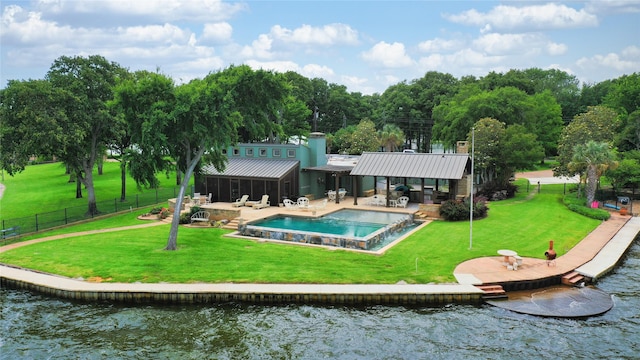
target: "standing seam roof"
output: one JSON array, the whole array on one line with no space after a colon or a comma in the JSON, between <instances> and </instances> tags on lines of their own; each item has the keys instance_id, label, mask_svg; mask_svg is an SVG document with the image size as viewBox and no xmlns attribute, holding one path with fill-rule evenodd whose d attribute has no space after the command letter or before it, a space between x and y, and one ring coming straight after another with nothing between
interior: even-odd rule
<instances>
[{"instance_id":1,"label":"standing seam roof","mask_svg":"<svg viewBox=\"0 0 640 360\"><path fill-rule=\"evenodd\" d=\"M397 177L423 178L442 179L461 179L464 175L467 164L470 159L468 154L443 154L421 153L388 153L376 152L374 153L364 153L350 174L352 175Z\"/></svg>"},{"instance_id":2,"label":"standing seam roof","mask_svg":"<svg viewBox=\"0 0 640 360\"><path fill-rule=\"evenodd\" d=\"M258 159L240 158L230 158L224 171L219 173L213 165L207 165L203 167L203 174L212 176L235 177L260 178L279 179L287 174L298 165L299 161L295 160Z\"/></svg>"}]
</instances>

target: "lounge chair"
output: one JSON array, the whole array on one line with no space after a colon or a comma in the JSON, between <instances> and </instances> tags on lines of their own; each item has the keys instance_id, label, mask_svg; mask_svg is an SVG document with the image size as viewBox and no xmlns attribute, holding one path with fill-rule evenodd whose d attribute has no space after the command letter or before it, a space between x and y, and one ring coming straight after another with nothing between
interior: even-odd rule
<instances>
[{"instance_id":1,"label":"lounge chair","mask_svg":"<svg viewBox=\"0 0 640 360\"><path fill-rule=\"evenodd\" d=\"M368 201L368 205L381 206L386 206L386 197L387 196L383 195L375 194L377 195L373 195L371 199Z\"/></svg>"},{"instance_id":2,"label":"lounge chair","mask_svg":"<svg viewBox=\"0 0 640 360\"><path fill-rule=\"evenodd\" d=\"M238 199L233 203L232 204L233 207L240 207L245 206L247 201L249 197L249 195L243 195L242 197Z\"/></svg>"},{"instance_id":3,"label":"lounge chair","mask_svg":"<svg viewBox=\"0 0 640 360\"><path fill-rule=\"evenodd\" d=\"M328 201L329 200L325 198L318 204L310 207L311 210L323 210L326 208Z\"/></svg>"},{"instance_id":4,"label":"lounge chair","mask_svg":"<svg viewBox=\"0 0 640 360\"><path fill-rule=\"evenodd\" d=\"M270 196L265 194L264 196L263 194L261 201L256 203L252 203L254 204L252 205L254 209L260 209L268 207L270 207L269 197Z\"/></svg>"},{"instance_id":5,"label":"lounge chair","mask_svg":"<svg viewBox=\"0 0 640 360\"><path fill-rule=\"evenodd\" d=\"M295 210L298 208L297 203L294 202L290 199L284 199L283 201L284 207L288 210Z\"/></svg>"}]
</instances>

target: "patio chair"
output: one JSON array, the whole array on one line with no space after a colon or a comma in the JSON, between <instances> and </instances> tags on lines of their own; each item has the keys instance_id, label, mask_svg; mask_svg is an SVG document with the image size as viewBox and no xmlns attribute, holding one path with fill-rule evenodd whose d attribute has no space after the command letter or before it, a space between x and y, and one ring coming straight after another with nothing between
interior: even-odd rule
<instances>
[{"instance_id":1,"label":"patio chair","mask_svg":"<svg viewBox=\"0 0 640 360\"><path fill-rule=\"evenodd\" d=\"M212 193L209 193L208 197L206 198L205 199L205 204L211 204L212 198Z\"/></svg>"},{"instance_id":2,"label":"patio chair","mask_svg":"<svg viewBox=\"0 0 640 360\"><path fill-rule=\"evenodd\" d=\"M284 207L288 210L295 210L298 208L297 203L294 202L290 199L284 199L283 201Z\"/></svg>"},{"instance_id":3,"label":"patio chair","mask_svg":"<svg viewBox=\"0 0 640 360\"><path fill-rule=\"evenodd\" d=\"M247 201L249 197L249 195L243 195L242 197L238 199L233 203L232 204L233 207L240 207L245 206Z\"/></svg>"},{"instance_id":4,"label":"patio chair","mask_svg":"<svg viewBox=\"0 0 640 360\"><path fill-rule=\"evenodd\" d=\"M261 201L253 204L253 208L256 209L260 209L268 207L270 207L269 197L270 196L265 194L264 196L263 194Z\"/></svg>"},{"instance_id":5,"label":"patio chair","mask_svg":"<svg viewBox=\"0 0 640 360\"><path fill-rule=\"evenodd\" d=\"M297 204L298 208L304 210L308 208L309 206L309 199L305 197L299 197L297 200Z\"/></svg>"},{"instance_id":6,"label":"patio chair","mask_svg":"<svg viewBox=\"0 0 640 360\"><path fill-rule=\"evenodd\" d=\"M396 201L396 207L399 207L406 208L407 205L409 201L409 198L406 196L400 196Z\"/></svg>"}]
</instances>

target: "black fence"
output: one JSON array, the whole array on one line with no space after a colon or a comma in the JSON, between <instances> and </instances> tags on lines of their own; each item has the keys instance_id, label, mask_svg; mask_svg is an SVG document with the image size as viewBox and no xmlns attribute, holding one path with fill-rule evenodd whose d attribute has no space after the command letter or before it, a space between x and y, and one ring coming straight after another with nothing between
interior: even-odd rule
<instances>
[{"instance_id":1,"label":"black fence","mask_svg":"<svg viewBox=\"0 0 640 360\"><path fill-rule=\"evenodd\" d=\"M565 195L570 192L575 192L579 187L577 183L544 184L530 183L528 181L526 185L521 185L518 190L520 192L530 193L531 192L544 193L561 194ZM636 189L620 189L616 191L609 188L605 189L599 189L596 190L595 199L600 202L611 201L615 202L620 197L627 197L631 200L640 200L640 192ZM580 184L580 190L583 194L585 190L585 184Z\"/></svg>"},{"instance_id":2,"label":"black fence","mask_svg":"<svg viewBox=\"0 0 640 360\"><path fill-rule=\"evenodd\" d=\"M39 213L27 217L3 219L0 229L18 229L19 234L31 233L69 224L93 218L96 216L87 215L88 205L70 207L54 211ZM143 207L160 203L166 201L171 198L176 198L179 191L179 187L152 190L145 193L133 195L123 202L119 198L111 200L97 202L97 207L99 212L98 216L116 213L121 211L137 209ZM187 194L193 194L193 185L187 189Z\"/></svg>"}]
</instances>

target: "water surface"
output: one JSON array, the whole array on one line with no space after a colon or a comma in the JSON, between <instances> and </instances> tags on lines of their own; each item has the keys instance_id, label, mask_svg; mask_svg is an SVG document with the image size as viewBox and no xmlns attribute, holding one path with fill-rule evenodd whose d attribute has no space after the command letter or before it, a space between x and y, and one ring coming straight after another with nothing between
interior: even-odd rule
<instances>
[{"instance_id":1,"label":"water surface","mask_svg":"<svg viewBox=\"0 0 640 360\"><path fill-rule=\"evenodd\" d=\"M532 358L593 359L638 359L640 348L640 246L636 240L623 264L597 283L599 288L612 294L615 304L613 309L601 316L581 320L543 318L520 314L489 306L452 305L441 307L390 307L382 306L360 307L296 305L268 306L231 303L211 306L132 306L108 304L82 304L45 297L25 291L0 289L0 352L2 359L319 359L528 359Z\"/></svg>"}]
</instances>

